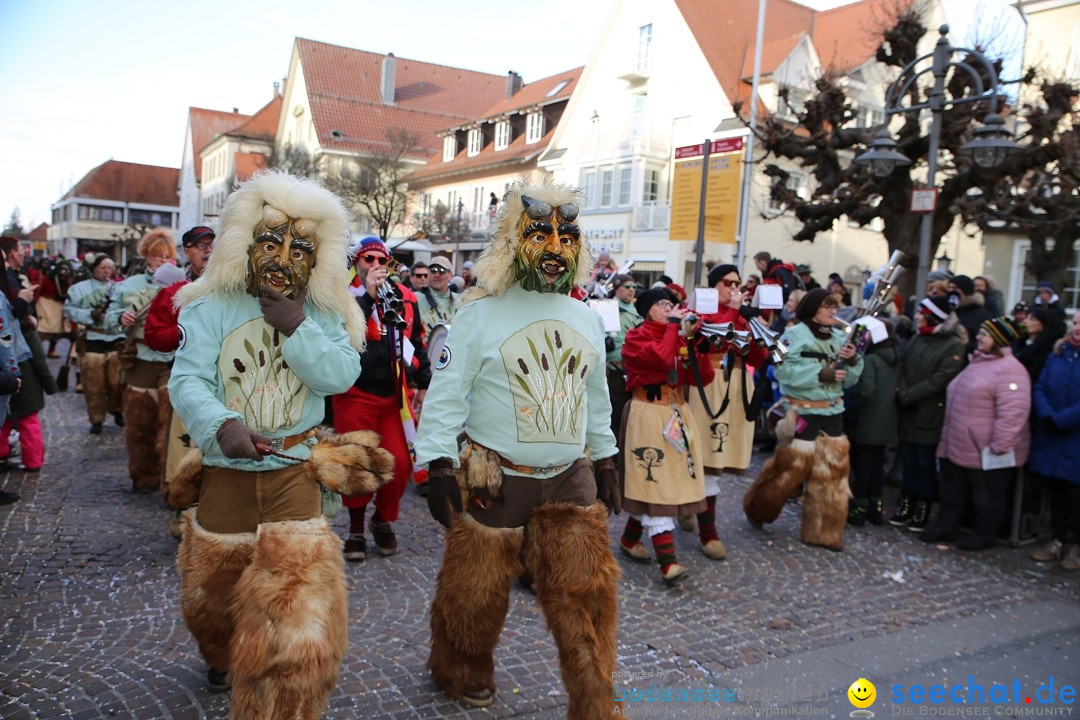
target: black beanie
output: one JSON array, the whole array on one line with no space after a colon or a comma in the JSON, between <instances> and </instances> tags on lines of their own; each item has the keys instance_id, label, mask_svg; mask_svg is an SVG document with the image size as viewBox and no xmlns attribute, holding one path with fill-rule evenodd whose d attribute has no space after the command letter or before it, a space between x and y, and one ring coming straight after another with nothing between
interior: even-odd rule
<instances>
[{"instance_id":1,"label":"black beanie","mask_svg":"<svg viewBox=\"0 0 1080 720\"><path fill-rule=\"evenodd\" d=\"M713 267L708 273L707 280L709 288L714 288L721 279L732 272L739 274L736 266L732 264L721 264Z\"/></svg>"},{"instance_id":2,"label":"black beanie","mask_svg":"<svg viewBox=\"0 0 1080 720\"><path fill-rule=\"evenodd\" d=\"M808 292L796 308L795 315L798 320L805 323L809 323L813 318L822 304L831 295L825 288L816 288Z\"/></svg>"},{"instance_id":3,"label":"black beanie","mask_svg":"<svg viewBox=\"0 0 1080 720\"><path fill-rule=\"evenodd\" d=\"M662 287L657 287L649 290L641 294L635 302L635 309L642 318L646 318L650 309L653 305L662 300L675 301L670 291Z\"/></svg>"}]
</instances>

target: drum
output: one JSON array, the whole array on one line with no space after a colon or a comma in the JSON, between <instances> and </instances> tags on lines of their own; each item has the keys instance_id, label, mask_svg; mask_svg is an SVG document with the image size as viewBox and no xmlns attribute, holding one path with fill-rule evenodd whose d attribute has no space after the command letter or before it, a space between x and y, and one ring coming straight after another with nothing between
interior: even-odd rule
<instances>
[{"instance_id":1,"label":"drum","mask_svg":"<svg viewBox=\"0 0 1080 720\"><path fill-rule=\"evenodd\" d=\"M427 350L430 363L434 366L438 362L450 330L450 325L441 323L432 327L427 339Z\"/></svg>"}]
</instances>

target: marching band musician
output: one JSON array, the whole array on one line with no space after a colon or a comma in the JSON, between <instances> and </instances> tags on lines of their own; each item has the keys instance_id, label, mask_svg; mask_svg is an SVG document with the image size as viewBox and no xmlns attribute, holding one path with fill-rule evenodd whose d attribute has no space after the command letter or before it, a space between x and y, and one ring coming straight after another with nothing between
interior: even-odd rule
<instances>
[{"instance_id":1,"label":"marching band musician","mask_svg":"<svg viewBox=\"0 0 1080 720\"><path fill-rule=\"evenodd\" d=\"M697 349L707 355L716 375L713 382L689 389L689 404L697 426L702 434L701 447L707 509L697 515L697 523L703 554L714 561L726 558L726 549L715 528L715 505L720 489L719 478L724 472L742 476L749 467L753 450L754 420L750 416L750 402L753 395L754 368L762 366L768 358L768 351L755 342L747 342L742 349L728 342L715 349L708 342L698 342ZM708 274L708 285L718 291L718 312L701 316L705 323L729 324L733 331L749 332L748 319L757 315L760 311L742 304L745 296L740 290L741 281L737 266L729 264L720 264L713 267ZM684 529L693 530L692 518L681 518Z\"/></svg>"}]
</instances>

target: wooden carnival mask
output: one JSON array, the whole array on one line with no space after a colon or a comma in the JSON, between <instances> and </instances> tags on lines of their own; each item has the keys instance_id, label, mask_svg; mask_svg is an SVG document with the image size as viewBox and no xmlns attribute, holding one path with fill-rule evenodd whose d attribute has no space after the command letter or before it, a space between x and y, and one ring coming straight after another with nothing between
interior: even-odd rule
<instances>
[{"instance_id":1,"label":"wooden carnival mask","mask_svg":"<svg viewBox=\"0 0 1080 720\"><path fill-rule=\"evenodd\" d=\"M522 195L521 199L524 207L519 223L519 234L520 240L516 253L517 280L523 289L540 292L570 293L577 270L578 256L581 247L579 227L574 221L578 215L578 206L572 203L565 203L556 208L547 203Z\"/></svg>"},{"instance_id":2,"label":"wooden carnival mask","mask_svg":"<svg viewBox=\"0 0 1080 720\"><path fill-rule=\"evenodd\" d=\"M308 283L315 264L318 241L315 232L317 223L313 220L289 217L283 212L267 204L263 208L263 218L254 231L254 244L250 247L246 288L247 292L257 297L262 286L271 288L294 300Z\"/></svg>"}]
</instances>

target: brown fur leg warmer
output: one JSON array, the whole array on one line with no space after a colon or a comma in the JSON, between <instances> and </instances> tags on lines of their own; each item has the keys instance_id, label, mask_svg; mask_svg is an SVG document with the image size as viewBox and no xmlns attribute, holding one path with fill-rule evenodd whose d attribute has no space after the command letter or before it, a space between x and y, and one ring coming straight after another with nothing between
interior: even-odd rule
<instances>
[{"instance_id":1,"label":"brown fur leg warmer","mask_svg":"<svg viewBox=\"0 0 1080 720\"><path fill-rule=\"evenodd\" d=\"M778 446L773 456L765 463L756 479L746 492L743 499L744 511L749 522L756 528L760 528L763 523L771 523L777 518L791 494L809 475L814 457L814 443L804 440L794 440L788 445Z\"/></svg>"},{"instance_id":2,"label":"brown fur leg warmer","mask_svg":"<svg viewBox=\"0 0 1080 720\"><path fill-rule=\"evenodd\" d=\"M230 644L233 634L233 622L229 604L234 588L244 568L250 563L256 539L254 533L228 534L209 533L199 525L193 509L185 512L181 518L184 528L177 561L181 584L181 604L185 623L198 644L200 652L210 667L220 671L228 671L230 659Z\"/></svg>"},{"instance_id":3,"label":"brown fur leg warmer","mask_svg":"<svg viewBox=\"0 0 1080 720\"><path fill-rule=\"evenodd\" d=\"M158 452L156 445L158 436L158 408L153 394L149 390L127 387L124 392L125 437L129 458L129 472L135 491L159 489L162 475L163 457Z\"/></svg>"},{"instance_id":4,"label":"brown fur leg warmer","mask_svg":"<svg viewBox=\"0 0 1080 720\"><path fill-rule=\"evenodd\" d=\"M803 499L803 509L801 531L801 539L804 543L821 546L838 551L843 549L843 536L848 512L850 459L849 454L849 440L845 437L829 437L821 434L816 441L813 467Z\"/></svg>"},{"instance_id":5,"label":"brown fur leg warmer","mask_svg":"<svg viewBox=\"0 0 1080 720\"><path fill-rule=\"evenodd\" d=\"M82 382L84 398L87 406L88 418L91 423L101 422L105 420L109 399L108 388L106 384L106 355L99 353L85 353L81 359Z\"/></svg>"},{"instance_id":6,"label":"brown fur leg warmer","mask_svg":"<svg viewBox=\"0 0 1080 720\"><path fill-rule=\"evenodd\" d=\"M449 697L459 699L466 692L495 691L493 653L501 632L509 606L510 582L523 571L519 558L523 532L519 529L493 529L481 525L465 514L447 532L443 562L437 576L436 590L431 609L432 648L427 664L436 683Z\"/></svg>"},{"instance_id":7,"label":"brown fur leg warmer","mask_svg":"<svg viewBox=\"0 0 1080 720\"><path fill-rule=\"evenodd\" d=\"M259 526L252 561L237 583L231 606L235 622L230 668L232 688L230 717L234 720L269 720L273 719L318 720L338 679L339 668L347 648L347 604L342 545L322 517L310 520L269 523Z\"/></svg>"},{"instance_id":8,"label":"brown fur leg warmer","mask_svg":"<svg viewBox=\"0 0 1080 720\"><path fill-rule=\"evenodd\" d=\"M161 469L159 487L164 483L168 452L169 431L170 431L173 412L167 388L163 386L158 389L157 414L157 433L155 441L155 450L161 460L160 465Z\"/></svg>"},{"instance_id":9,"label":"brown fur leg warmer","mask_svg":"<svg viewBox=\"0 0 1080 720\"><path fill-rule=\"evenodd\" d=\"M612 678L616 668L616 635L617 613L616 587L620 571L610 549L606 508L601 502L587 508L565 503L551 503L536 509L530 517L526 534L527 540L526 565L534 573L534 587L559 651L561 674L570 699L567 717L571 720L590 720L615 714L619 705L613 699Z\"/></svg>"}]
</instances>

